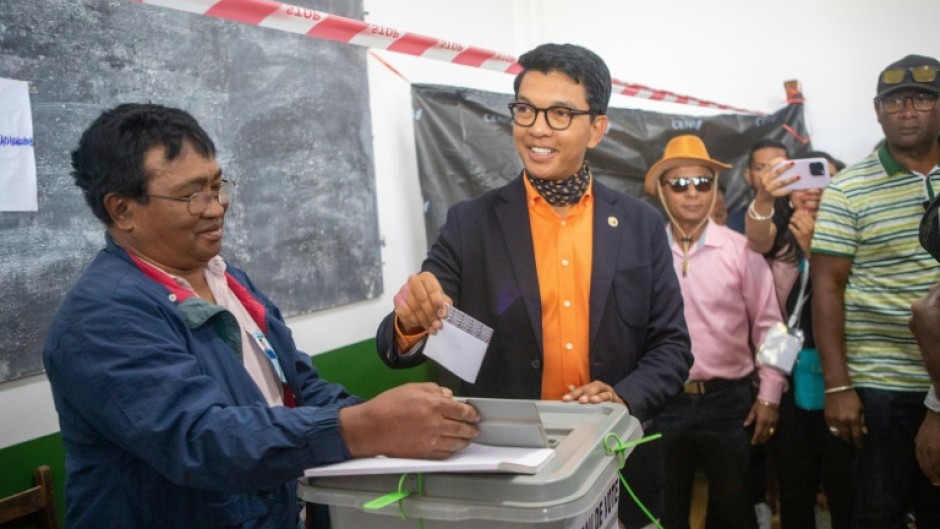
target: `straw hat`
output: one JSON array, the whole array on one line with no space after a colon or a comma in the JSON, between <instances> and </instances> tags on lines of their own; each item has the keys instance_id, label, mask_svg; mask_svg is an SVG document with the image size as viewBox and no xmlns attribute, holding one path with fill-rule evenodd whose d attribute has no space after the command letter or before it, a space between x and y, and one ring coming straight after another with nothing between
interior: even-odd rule
<instances>
[{"instance_id":1,"label":"straw hat","mask_svg":"<svg viewBox=\"0 0 940 529\"><path fill-rule=\"evenodd\" d=\"M645 178L645 192L652 196L657 196L656 184L662 174L673 168L685 165L703 165L711 168L716 171L730 169L731 165L711 159L703 141L696 135L682 135L673 138L666 145L662 159L656 162L648 171Z\"/></svg>"}]
</instances>

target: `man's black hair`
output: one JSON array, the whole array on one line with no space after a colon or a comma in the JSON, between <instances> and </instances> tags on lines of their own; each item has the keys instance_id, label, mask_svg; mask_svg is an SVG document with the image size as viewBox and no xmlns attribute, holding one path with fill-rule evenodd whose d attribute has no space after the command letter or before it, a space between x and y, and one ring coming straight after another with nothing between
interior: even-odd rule
<instances>
[{"instance_id":1,"label":"man's black hair","mask_svg":"<svg viewBox=\"0 0 940 529\"><path fill-rule=\"evenodd\" d=\"M154 104L123 104L104 111L83 133L76 149L71 153L73 170L72 175L76 185L82 189L86 201L96 216L108 226L113 222L104 205L104 197L112 192L141 202L146 200L146 185L149 175L145 173L144 159L147 152L154 147L164 147L166 151L166 160L170 161L178 157L186 140L203 157L215 157L215 147L208 135L190 114L182 110Z\"/></svg>"},{"instance_id":2,"label":"man's black hair","mask_svg":"<svg viewBox=\"0 0 940 529\"><path fill-rule=\"evenodd\" d=\"M748 167L750 167L753 162L754 153L765 148L775 148L783 150L786 158L789 158L789 150L783 142L775 139L762 139L753 144L750 149L748 159Z\"/></svg>"},{"instance_id":3,"label":"man's black hair","mask_svg":"<svg viewBox=\"0 0 940 529\"><path fill-rule=\"evenodd\" d=\"M534 70L547 74L553 71L561 72L584 86L589 108L596 116L606 114L611 92L611 77L607 65L597 54L583 47L571 44L561 44L547 43L539 46L521 56L517 62L524 68L514 80L514 94L518 96L520 85L527 72Z\"/></svg>"}]
</instances>

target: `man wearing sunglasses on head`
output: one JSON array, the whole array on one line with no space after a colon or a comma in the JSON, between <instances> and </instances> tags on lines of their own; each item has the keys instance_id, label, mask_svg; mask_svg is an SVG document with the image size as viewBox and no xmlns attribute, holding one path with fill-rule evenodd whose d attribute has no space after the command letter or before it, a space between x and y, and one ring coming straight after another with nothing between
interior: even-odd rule
<instances>
[{"instance_id":1,"label":"man wearing sunglasses on head","mask_svg":"<svg viewBox=\"0 0 940 529\"><path fill-rule=\"evenodd\" d=\"M755 351L771 327L781 319L770 268L761 255L749 249L744 236L709 220L715 202L719 171L731 167L710 157L702 140L693 134L674 137L666 146L663 158L651 167L645 178L645 192L660 199L671 222L667 232L684 300L684 311L692 341L694 361L684 393L672 400L658 419L663 436L665 527L672 529L688 528L694 472L702 468L709 484L709 518L724 529L757 527L751 496L750 445L766 443L774 433L781 396L787 385L783 373L771 367L755 365ZM760 380L756 393L754 387L755 379Z\"/></svg>"},{"instance_id":2,"label":"man wearing sunglasses on head","mask_svg":"<svg viewBox=\"0 0 940 529\"><path fill-rule=\"evenodd\" d=\"M940 488L932 486L916 466L914 438L926 415L924 400L931 382L908 324L911 303L924 296L940 276L940 266L919 244L918 229L926 203L940 191L940 110L937 103L940 92L940 62L927 56L909 55L883 69L878 78L874 108L885 137L878 149L834 178L822 198L811 248L811 280L816 293L812 296L813 329L825 377L825 418L832 434L857 445L854 467L856 498L852 528L902 527L907 512L913 508L919 529L940 528Z\"/></svg>"},{"instance_id":3,"label":"man wearing sunglasses on head","mask_svg":"<svg viewBox=\"0 0 940 529\"><path fill-rule=\"evenodd\" d=\"M610 402L626 405L648 433L655 431L654 418L668 401L682 390L691 360L679 286L672 268L661 215L643 202L610 189L594 179L584 156L603 139L608 123L606 111L611 91L610 73L600 56L575 45L545 44L519 57L523 70L515 80L515 101L509 105L513 137L522 167L516 178L503 187L452 207L419 273L411 276L395 297L395 309L380 326L377 339L380 356L391 366L410 366L424 360L422 338L440 329L449 304L495 329L475 384L461 384L461 394L488 397L563 400L587 404ZM626 480L655 516L661 515L661 473L658 441L637 446L625 468ZM650 522L622 491L619 515L628 528L640 528Z\"/></svg>"}]
</instances>

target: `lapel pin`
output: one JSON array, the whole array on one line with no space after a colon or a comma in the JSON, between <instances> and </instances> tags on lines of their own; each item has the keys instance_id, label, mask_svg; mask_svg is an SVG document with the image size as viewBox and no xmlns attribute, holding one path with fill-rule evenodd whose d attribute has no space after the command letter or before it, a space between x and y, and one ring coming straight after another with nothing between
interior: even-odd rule
<instances>
[{"instance_id":1,"label":"lapel pin","mask_svg":"<svg viewBox=\"0 0 940 529\"><path fill-rule=\"evenodd\" d=\"M619 222L617 218L613 216L609 216L611 217L608 217L608 223L611 227L615 228L618 226Z\"/></svg>"}]
</instances>

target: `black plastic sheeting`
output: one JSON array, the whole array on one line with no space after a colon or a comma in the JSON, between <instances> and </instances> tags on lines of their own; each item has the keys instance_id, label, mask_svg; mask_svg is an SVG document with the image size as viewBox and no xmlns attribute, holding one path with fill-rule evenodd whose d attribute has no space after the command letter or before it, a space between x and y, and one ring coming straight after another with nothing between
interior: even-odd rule
<instances>
[{"instance_id":1,"label":"black plastic sheeting","mask_svg":"<svg viewBox=\"0 0 940 529\"><path fill-rule=\"evenodd\" d=\"M514 100L512 95L457 87L433 85L412 85L419 178L425 206L425 218L428 243L433 243L451 205L507 183L519 175L522 165L513 143L510 117L506 106ZM708 117L661 113L634 109L608 108L610 126L607 135L596 148L588 152L587 159L596 178L614 189L640 197L659 208L658 200L644 196L643 183L647 169L660 158L667 142L674 136L694 133L703 139L713 158L734 165L733 169L722 173L720 177L729 210L743 207L751 197L743 175L751 145L760 140L772 138L781 141L788 147L792 158L813 149L806 129L802 103L792 103L769 115L727 114Z\"/></svg>"}]
</instances>

